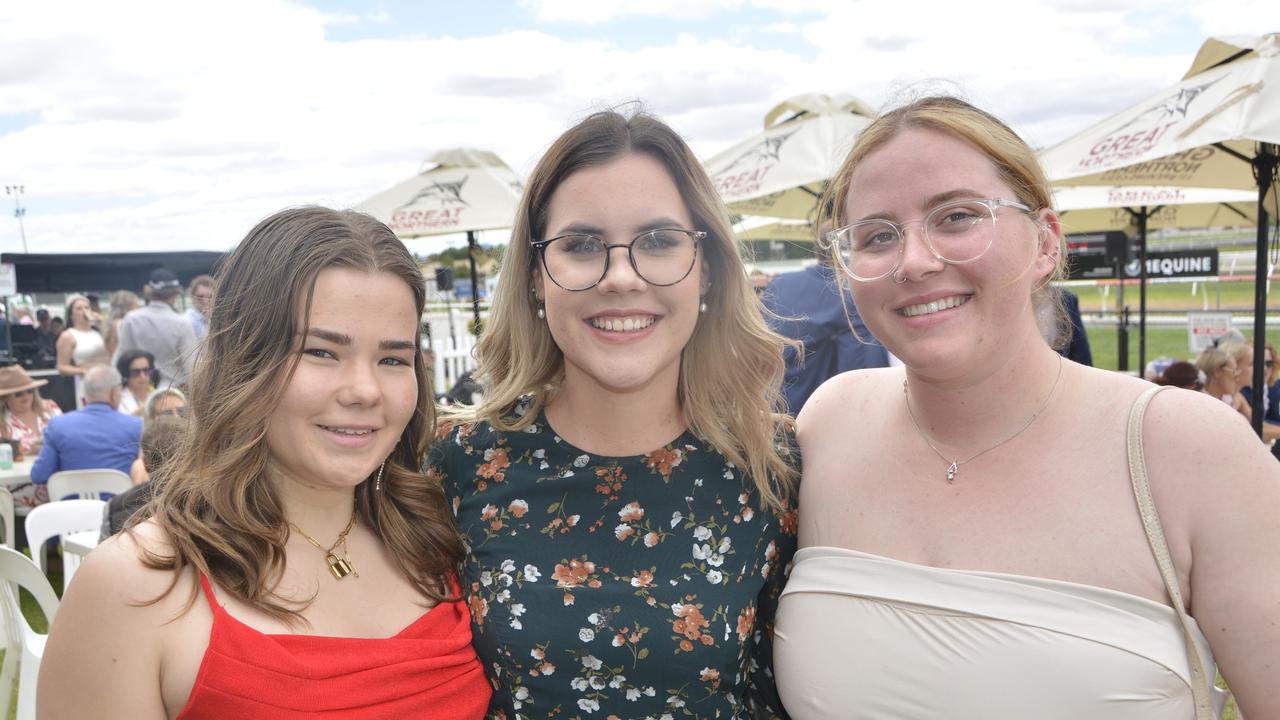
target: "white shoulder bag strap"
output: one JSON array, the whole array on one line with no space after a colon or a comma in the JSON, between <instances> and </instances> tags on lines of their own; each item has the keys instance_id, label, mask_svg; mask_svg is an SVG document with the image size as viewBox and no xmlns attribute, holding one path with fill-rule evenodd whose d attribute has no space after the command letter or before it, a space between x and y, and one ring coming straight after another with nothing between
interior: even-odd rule
<instances>
[{"instance_id":1,"label":"white shoulder bag strap","mask_svg":"<svg viewBox=\"0 0 1280 720\"><path fill-rule=\"evenodd\" d=\"M1146 471L1142 440L1142 427L1146 409L1152 398L1167 387L1155 386L1147 390L1135 401L1130 413L1127 434L1128 462L1133 489L1149 544L1155 557L1170 600L1182 624L1191 676L1190 682L1195 708L1195 720L1216 720L1217 716L1211 703L1210 682L1206 675L1195 641L1167 544L1153 499Z\"/></svg>"}]
</instances>

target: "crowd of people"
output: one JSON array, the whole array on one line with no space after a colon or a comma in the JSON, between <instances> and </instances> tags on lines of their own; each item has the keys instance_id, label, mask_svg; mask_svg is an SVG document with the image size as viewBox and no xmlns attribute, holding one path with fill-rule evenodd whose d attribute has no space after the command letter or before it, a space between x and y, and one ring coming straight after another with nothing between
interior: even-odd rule
<instances>
[{"instance_id":1,"label":"crowd of people","mask_svg":"<svg viewBox=\"0 0 1280 720\"><path fill-rule=\"evenodd\" d=\"M82 375L89 408L47 419L34 391L5 404L6 427L45 427L45 444L68 456L59 420L110 410L142 438L126 459L151 481L109 504L102 544L79 568L51 628L40 678L40 717L221 718L878 717L1213 718L1219 669L1248 718L1280 717L1280 700L1267 683L1280 663L1280 563L1280 467L1240 420L1242 354L1227 342L1201 357L1190 393L1071 360L1069 300L1051 284L1064 270L1064 234L1034 151L999 119L955 97L926 97L880 116L861 133L821 202L823 305L779 285L770 303L815 321L804 334L848 320L871 365L810 384L789 372L807 350L771 327L713 184L678 133L648 113L594 113L553 141L526 183L487 327L476 348L476 403L437 408L421 350L425 283L413 259L386 225L359 213L310 207L281 210L251 229L209 286L199 330L173 308L182 288L171 274L152 275L148 305L120 317L113 365L78 360L80 336L67 348L67 371ZM185 386L189 419L161 418L155 384ZM0 387L29 392L37 383L4 368ZM149 416L144 425L117 408L125 394ZM67 317L92 327L96 317L73 299ZM835 374L844 349L833 345L822 366ZM1168 366L1167 383L1185 387L1186 369Z\"/></svg>"}]
</instances>

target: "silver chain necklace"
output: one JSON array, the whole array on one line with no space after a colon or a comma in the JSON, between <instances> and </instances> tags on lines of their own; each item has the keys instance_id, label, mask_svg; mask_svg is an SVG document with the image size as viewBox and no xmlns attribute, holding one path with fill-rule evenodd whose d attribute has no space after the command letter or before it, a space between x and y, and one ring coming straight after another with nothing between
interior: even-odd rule
<instances>
[{"instance_id":1,"label":"silver chain necklace","mask_svg":"<svg viewBox=\"0 0 1280 720\"><path fill-rule=\"evenodd\" d=\"M903 381L904 399L909 416L915 428L922 438L938 457L949 464L946 474L946 481L952 484L961 465L965 464L990 451L995 449L1012 440L1027 430L1036 419L1048 406L1053 397L1062 375L1063 359L1059 356L1058 372L1049 393L1044 402L1017 431L1000 441L962 460L957 458L948 459L933 443L919 424L910 406L907 381Z\"/></svg>"}]
</instances>

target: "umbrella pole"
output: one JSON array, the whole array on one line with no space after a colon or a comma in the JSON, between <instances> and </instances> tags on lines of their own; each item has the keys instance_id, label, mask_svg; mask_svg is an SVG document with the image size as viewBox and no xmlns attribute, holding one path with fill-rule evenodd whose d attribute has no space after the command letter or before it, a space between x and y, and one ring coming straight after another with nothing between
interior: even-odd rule
<instances>
[{"instance_id":1,"label":"umbrella pole","mask_svg":"<svg viewBox=\"0 0 1280 720\"><path fill-rule=\"evenodd\" d=\"M1137 369L1139 378L1144 375L1146 366L1146 329L1148 272L1147 267L1147 237L1149 210L1148 206L1141 206L1138 215L1139 249L1140 271L1140 287L1139 344Z\"/></svg>"},{"instance_id":2,"label":"umbrella pole","mask_svg":"<svg viewBox=\"0 0 1280 720\"><path fill-rule=\"evenodd\" d=\"M478 288L478 275L476 261L476 255L480 250L475 231L470 229L467 233L469 268L471 276L471 297L473 309L473 323L472 330L474 335L478 337L481 333L481 321Z\"/></svg>"},{"instance_id":3,"label":"umbrella pole","mask_svg":"<svg viewBox=\"0 0 1280 720\"><path fill-rule=\"evenodd\" d=\"M1252 381L1251 413L1253 430L1261 437L1263 426L1263 399L1267 391L1263 377L1263 367L1266 325L1266 282L1268 278L1267 252L1268 248L1268 227L1270 220L1266 207L1266 196L1276 179L1277 163L1276 145L1268 143L1258 143L1258 151L1253 159L1253 164L1258 187L1258 205L1254 317L1254 365Z\"/></svg>"}]
</instances>

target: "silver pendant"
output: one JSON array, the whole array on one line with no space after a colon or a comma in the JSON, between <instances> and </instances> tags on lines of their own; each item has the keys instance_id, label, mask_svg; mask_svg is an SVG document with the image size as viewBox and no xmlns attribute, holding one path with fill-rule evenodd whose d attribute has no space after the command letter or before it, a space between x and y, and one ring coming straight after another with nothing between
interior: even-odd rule
<instances>
[{"instance_id":1,"label":"silver pendant","mask_svg":"<svg viewBox=\"0 0 1280 720\"><path fill-rule=\"evenodd\" d=\"M953 460L948 469L946 473L946 479L948 483L952 483L958 471L958 462Z\"/></svg>"}]
</instances>

